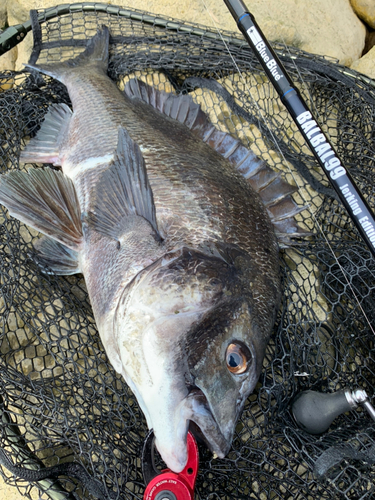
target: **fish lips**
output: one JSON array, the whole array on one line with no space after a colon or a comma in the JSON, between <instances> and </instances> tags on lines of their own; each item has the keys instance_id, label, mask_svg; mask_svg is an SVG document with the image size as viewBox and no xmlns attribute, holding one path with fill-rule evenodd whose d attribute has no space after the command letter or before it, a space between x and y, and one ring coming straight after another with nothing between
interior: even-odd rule
<instances>
[{"instance_id":1,"label":"fish lips","mask_svg":"<svg viewBox=\"0 0 375 500\"><path fill-rule=\"evenodd\" d=\"M225 457L229 451L231 446L232 436L224 435L214 417L211 411L206 397L200 389L193 388L179 406L176 413L179 414L180 419L190 424L189 429L198 441L203 441L210 450L214 454L221 458Z\"/></svg>"},{"instance_id":2,"label":"fish lips","mask_svg":"<svg viewBox=\"0 0 375 500\"><path fill-rule=\"evenodd\" d=\"M214 390L215 380L205 380L195 379L196 386L192 388L177 408L176 417L181 422L190 421L190 430L198 441L203 441L213 454L220 458L224 458L229 453L237 421L247 398L254 388L257 382L261 368L262 355L260 360L250 373L235 377L229 373L226 367L222 370L217 370L216 376L221 379L220 387L226 386L226 390L221 393L221 397L217 398ZM222 383L226 377L226 383Z\"/></svg>"},{"instance_id":3,"label":"fish lips","mask_svg":"<svg viewBox=\"0 0 375 500\"><path fill-rule=\"evenodd\" d=\"M198 440L203 440L209 449L220 458L225 457L230 450L236 424L247 398L254 389L262 369L265 348L265 344L261 339L254 337L246 341L252 356L251 364L245 373L237 375L230 373L225 363L217 364L210 369L201 364L193 369L194 385L179 407L184 409L184 417L194 423L189 427Z\"/></svg>"}]
</instances>

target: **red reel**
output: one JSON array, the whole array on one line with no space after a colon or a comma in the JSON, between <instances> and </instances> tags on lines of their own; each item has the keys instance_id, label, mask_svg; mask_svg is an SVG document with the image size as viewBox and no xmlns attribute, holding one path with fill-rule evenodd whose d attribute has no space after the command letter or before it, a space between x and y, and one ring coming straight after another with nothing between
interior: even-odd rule
<instances>
[{"instance_id":1,"label":"red reel","mask_svg":"<svg viewBox=\"0 0 375 500\"><path fill-rule=\"evenodd\" d=\"M153 451L151 451L151 456L152 466L155 472L154 476L148 483L144 495L144 500L193 500L195 483L198 470L199 462L198 447L191 433L189 431L187 438L188 461L184 469L179 473L175 473L168 469L161 471L161 473L156 473L153 463ZM150 472L145 473L145 466L144 468L144 476L150 475ZM143 464L147 459L143 454ZM150 451L150 447L146 448L146 444L144 450Z\"/></svg>"}]
</instances>

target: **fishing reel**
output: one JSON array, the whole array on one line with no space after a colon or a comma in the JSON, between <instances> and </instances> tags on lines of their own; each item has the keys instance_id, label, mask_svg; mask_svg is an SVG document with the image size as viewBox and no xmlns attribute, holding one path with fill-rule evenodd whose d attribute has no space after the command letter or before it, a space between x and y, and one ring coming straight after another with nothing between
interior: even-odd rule
<instances>
[{"instance_id":1,"label":"fishing reel","mask_svg":"<svg viewBox=\"0 0 375 500\"><path fill-rule=\"evenodd\" d=\"M147 486L144 495L144 500L193 500L195 483L198 470L199 460L198 448L195 440L190 431L187 436L187 447L188 459L185 468L179 473L175 473L169 469L159 470L155 467L154 446L155 439L152 429L146 437L144 444L142 455L142 468L144 480Z\"/></svg>"},{"instance_id":2,"label":"fishing reel","mask_svg":"<svg viewBox=\"0 0 375 500\"><path fill-rule=\"evenodd\" d=\"M336 417L359 406L363 406L367 411L373 420L375 420L375 409L370 402L367 393L361 389L357 389L353 391L349 389L345 389L334 393L325 394L313 391L304 391L297 395L292 404L292 412L296 422L302 429L311 434L320 434L326 431Z\"/></svg>"}]
</instances>

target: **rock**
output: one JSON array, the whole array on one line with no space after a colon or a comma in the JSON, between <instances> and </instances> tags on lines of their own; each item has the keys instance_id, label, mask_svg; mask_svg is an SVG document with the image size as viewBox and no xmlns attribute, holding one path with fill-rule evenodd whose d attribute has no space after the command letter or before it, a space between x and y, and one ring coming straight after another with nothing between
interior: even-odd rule
<instances>
[{"instance_id":1,"label":"rock","mask_svg":"<svg viewBox=\"0 0 375 500\"><path fill-rule=\"evenodd\" d=\"M375 4L374 0L350 0L352 6L356 15L372 28L375 29Z\"/></svg>"},{"instance_id":2,"label":"rock","mask_svg":"<svg viewBox=\"0 0 375 500\"><path fill-rule=\"evenodd\" d=\"M351 68L375 80L375 45L369 52L360 59L354 62L351 66Z\"/></svg>"},{"instance_id":3,"label":"rock","mask_svg":"<svg viewBox=\"0 0 375 500\"><path fill-rule=\"evenodd\" d=\"M15 47L3 55L0 59L0 72L4 71L5 70L14 70L15 68L16 62L18 55L18 51L17 47Z\"/></svg>"},{"instance_id":4,"label":"rock","mask_svg":"<svg viewBox=\"0 0 375 500\"><path fill-rule=\"evenodd\" d=\"M375 46L375 31L374 31L367 29L367 32L365 42L365 46L363 51L362 56L364 55L371 50L372 47Z\"/></svg>"},{"instance_id":5,"label":"rock","mask_svg":"<svg viewBox=\"0 0 375 500\"><path fill-rule=\"evenodd\" d=\"M7 11L6 0L2 2L0 2L0 29L2 29L2 30L6 27L7 23Z\"/></svg>"},{"instance_id":6,"label":"rock","mask_svg":"<svg viewBox=\"0 0 375 500\"><path fill-rule=\"evenodd\" d=\"M251 5L251 11L263 31L269 40L295 46L307 51L336 58L343 64L349 65L361 56L364 47L366 31L363 24L354 13L349 0L317 0L313 2L296 2L296 0L285 0L281 2L277 0L252 0ZM189 22L197 22L204 25L237 32L236 24L224 3L214 0L191 0L187 2L177 3L173 0L144 0L140 6L143 10L159 14L163 17L171 17ZM7 0L9 24L16 24L24 21L28 18L30 9L41 8L41 0ZM136 9L140 7L139 0L115 0L107 3ZM16 67L20 69L21 63L28 62L23 57L29 54L27 50L25 55L20 54ZM43 9L56 4L56 0L43 0Z\"/></svg>"},{"instance_id":7,"label":"rock","mask_svg":"<svg viewBox=\"0 0 375 500\"><path fill-rule=\"evenodd\" d=\"M254 0L251 4L251 9L260 26L269 40L276 41L297 47L309 52L329 56L338 59L341 64L349 65L361 56L365 41L366 31L364 26L354 13L348 0L316 0L312 2L296 2L295 0L273 1Z\"/></svg>"},{"instance_id":8,"label":"rock","mask_svg":"<svg viewBox=\"0 0 375 500\"><path fill-rule=\"evenodd\" d=\"M30 1L29 7L25 1L24 4L19 3L17 0L11 1L6 0L7 6L7 10L8 24L11 26L22 23L29 19L29 10L36 7L30 5L35 3L35 0Z\"/></svg>"},{"instance_id":9,"label":"rock","mask_svg":"<svg viewBox=\"0 0 375 500\"><path fill-rule=\"evenodd\" d=\"M30 10L36 9L37 10L42 10L59 4L60 3L56 0L5 0L5 3L7 3L8 23L10 25L20 24L24 22L30 18ZM4 0L0 0L0 1L4 2Z\"/></svg>"}]
</instances>

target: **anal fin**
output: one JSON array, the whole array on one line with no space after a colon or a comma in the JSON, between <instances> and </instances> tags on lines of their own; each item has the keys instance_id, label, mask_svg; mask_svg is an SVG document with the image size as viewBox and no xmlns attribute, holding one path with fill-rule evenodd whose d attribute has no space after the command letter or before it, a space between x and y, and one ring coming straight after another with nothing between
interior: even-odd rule
<instances>
[{"instance_id":1,"label":"anal fin","mask_svg":"<svg viewBox=\"0 0 375 500\"><path fill-rule=\"evenodd\" d=\"M139 216L148 221L157 239L161 239L158 231L152 190L149 182L144 160L139 147L124 129L120 127L118 137L118 146L115 154L115 158L110 167L102 173L97 185L97 196L92 213L89 214L89 220L100 233L116 239L121 231L121 225L126 223L126 219L130 216Z\"/></svg>"},{"instance_id":2,"label":"anal fin","mask_svg":"<svg viewBox=\"0 0 375 500\"><path fill-rule=\"evenodd\" d=\"M46 235L51 237L73 250L77 250L82 240L81 214L79 204L74 186L71 180L61 172L48 168L40 169L30 168L27 172L21 171L11 171L4 175L0 176L0 203L4 205L12 216Z\"/></svg>"},{"instance_id":3,"label":"anal fin","mask_svg":"<svg viewBox=\"0 0 375 500\"><path fill-rule=\"evenodd\" d=\"M52 163L60 166L61 162L59 157L61 144L64 139L65 133L69 125L72 114L72 112L66 104L61 103L51 105L36 136L32 138L23 151L21 152L20 161L26 163Z\"/></svg>"},{"instance_id":4,"label":"anal fin","mask_svg":"<svg viewBox=\"0 0 375 500\"><path fill-rule=\"evenodd\" d=\"M35 259L37 264L45 273L49 274L52 272L57 275L69 275L76 274L81 272L78 262L78 253L55 240L47 237L43 237L34 244L34 247L37 252Z\"/></svg>"}]
</instances>

